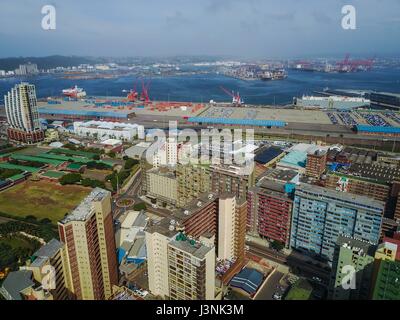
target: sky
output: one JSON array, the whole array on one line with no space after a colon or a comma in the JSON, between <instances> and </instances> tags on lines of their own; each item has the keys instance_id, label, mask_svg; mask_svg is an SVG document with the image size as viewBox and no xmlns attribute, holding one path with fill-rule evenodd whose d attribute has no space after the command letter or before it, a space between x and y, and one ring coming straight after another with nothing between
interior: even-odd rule
<instances>
[{"instance_id":1,"label":"sky","mask_svg":"<svg viewBox=\"0 0 400 320\"><path fill-rule=\"evenodd\" d=\"M69 55L130 57L137 56L210 55L219 55L256 58L280 58L326 55L337 55L347 53L373 55L400 54L400 0L115 0L111 1L107 0L0 0L0 57L23 56L44 56L56 54ZM41 26L43 15L40 11L44 5L53 5L56 9L56 30L43 30ZM342 7L349 4L356 8L356 30L343 30L341 22L343 16Z\"/></svg>"}]
</instances>

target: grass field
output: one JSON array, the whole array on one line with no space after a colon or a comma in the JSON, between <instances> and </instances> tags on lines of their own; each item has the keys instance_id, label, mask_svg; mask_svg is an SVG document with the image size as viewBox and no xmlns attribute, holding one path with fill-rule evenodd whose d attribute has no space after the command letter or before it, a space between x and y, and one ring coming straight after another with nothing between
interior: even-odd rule
<instances>
[{"instance_id":1,"label":"grass field","mask_svg":"<svg viewBox=\"0 0 400 320\"><path fill-rule=\"evenodd\" d=\"M92 189L84 187L73 185L60 186L46 181L27 181L4 191L0 193L0 212L15 216L24 218L28 215L33 215L39 220L45 218L49 218L54 224L61 219L70 211L76 207Z\"/></svg>"},{"instance_id":2,"label":"grass field","mask_svg":"<svg viewBox=\"0 0 400 320\"><path fill-rule=\"evenodd\" d=\"M311 296L312 291L312 287L306 280L300 279L297 283L296 282L292 288L291 288L286 297L285 300L309 300Z\"/></svg>"}]
</instances>

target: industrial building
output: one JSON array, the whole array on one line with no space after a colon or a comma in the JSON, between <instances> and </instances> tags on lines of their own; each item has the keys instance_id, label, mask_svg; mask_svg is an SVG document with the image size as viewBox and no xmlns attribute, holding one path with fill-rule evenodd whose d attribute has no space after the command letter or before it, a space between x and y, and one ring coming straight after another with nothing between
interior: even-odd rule
<instances>
[{"instance_id":1,"label":"industrial building","mask_svg":"<svg viewBox=\"0 0 400 320\"><path fill-rule=\"evenodd\" d=\"M396 137L400 135L400 127L385 126L381 126L361 125L355 125L354 130L358 133L362 135L374 135L392 137Z\"/></svg>"},{"instance_id":2,"label":"industrial building","mask_svg":"<svg viewBox=\"0 0 400 320\"><path fill-rule=\"evenodd\" d=\"M141 139L145 139L145 134L144 127L140 125L127 123L115 122L98 121L94 121L82 122L73 122L74 134L84 137L93 137L99 140L114 139L118 139L124 141L131 141L136 138Z\"/></svg>"}]
</instances>

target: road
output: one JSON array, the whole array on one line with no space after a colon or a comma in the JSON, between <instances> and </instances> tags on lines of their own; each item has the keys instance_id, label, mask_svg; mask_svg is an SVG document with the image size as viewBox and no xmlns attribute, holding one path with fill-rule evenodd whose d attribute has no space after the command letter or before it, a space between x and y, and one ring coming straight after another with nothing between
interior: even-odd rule
<instances>
[{"instance_id":1,"label":"road","mask_svg":"<svg viewBox=\"0 0 400 320\"><path fill-rule=\"evenodd\" d=\"M126 209L124 208L120 208L116 206L117 201L129 198L134 200L135 205L136 204L143 201L138 196L140 190L141 182L141 169L139 169L135 174L133 181L125 193L118 195L120 196L115 196L112 203L112 209L114 217L114 219L118 219L118 218L122 212L123 213Z\"/></svg>"},{"instance_id":2,"label":"road","mask_svg":"<svg viewBox=\"0 0 400 320\"><path fill-rule=\"evenodd\" d=\"M308 278L317 277L321 279L323 284L329 284L329 279L330 271L325 270L317 265L310 263L310 259L306 258L303 256L295 252L289 256L287 256L282 253L277 252L273 250L259 245L251 242L246 243L249 247L249 253L253 254L259 257L267 259L278 263L288 265L296 274L296 271L300 271L301 275Z\"/></svg>"},{"instance_id":3,"label":"road","mask_svg":"<svg viewBox=\"0 0 400 320\"><path fill-rule=\"evenodd\" d=\"M284 275L284 274L278 271L274 270L273 272L262 285L262 286L257 294L254 298L254 300L274 300L273 297L274 293L278 290L276 289L279 284L279 282Z\"/></svg>"}]
</instances>

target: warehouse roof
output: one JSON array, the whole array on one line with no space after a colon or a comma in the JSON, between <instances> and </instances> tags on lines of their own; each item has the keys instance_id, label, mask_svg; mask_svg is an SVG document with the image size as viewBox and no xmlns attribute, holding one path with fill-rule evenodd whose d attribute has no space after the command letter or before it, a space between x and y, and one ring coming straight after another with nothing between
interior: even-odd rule
<instances>
[{"instance_id":1,"label":"warehouse roof","mask_svg":"<svg viewBox=\"0 0 400 320\"><path fill-rule=\"evenodd\" d=\"M276 120L267 120L245 119L239 119L221 118L199 117L190 117L188 120L189 122L217 124L241 125L256 126L262 126L269 127L267 126L276 127L283 127L287 125L284 121Z\"/></svg>"},{"instance_id":2,"label":"warehouse roof","mask_svg":"<svg viewBox=\"0 0 400 320\"><path fill-rule=\"evenodd\" d=\"M396 127L388 126L389 127L381 126L377 126L361 125L357 125L356 127L357 131L361 132L378 133L399 133L400 135L400 127Z\"/></svg>"},{"instance_id":3,"label":"warehouse roof","mask_svg":"<svg viewBox=\"0 0 400 320\"><path fill-rule=\"evenodd\" d=\"M33 173L40 171L40 168L37 168L20 165L16 165L8 163L0 163L0 168L9 169L17 169L30 172Z\"/></svg>"},{"instance_id":4,"label":"warehouse roof","mask_svg":"<svg viewBox=\"0 0 400 320\"><path fill-rule=\"evenodd\" d=\"M120 111L122 110L116 110L113 112L108 111L104 111L80 110L56 109L50 108L49 108L39 108L39 113L40 115L45 114L67 115L84 116L105 117L116 118L127 118L129 114L130 113L124 113Z\"/></svg>"},{"instance_id":5,"label":"warehouse roof","mask_svg":"<svg viewBox=\"0 0 400 320\"><path fill-rule=\"evenodd\" d=\"M280 148L276 147L270 147L263 149L261 152L257 153L254 159L257 162L263 164L265 164L269 162L277 157L282 154L283 151Z\"/></svg>"},{"instance_id":6,"label":"warehouse roof","mask_svg":"<svg viewBox=\"0 0 400 320\"><path fill-rule=\"evenodd\" d=\"M255 293L260 285L261 285L263 278L263 274L258 271L254 269L247 268L243 268L231 281L230 284L232 287L236 287L241 289L245 291L250 294L250 295Z\"/></svg>"},{"instance_id":7,"label":"warehouse roof","mask_svg":"<svg viewBox=\"0 0 400 320\"><path fill-rule=\"evenodd\" d=\"M41 157L25 155L18 154L14 154L10 157L13 159L17 160L26 161L37 162L57 166L63 163L64 161L52 159L45 159Z\"/></svg>"}]
</instances>

